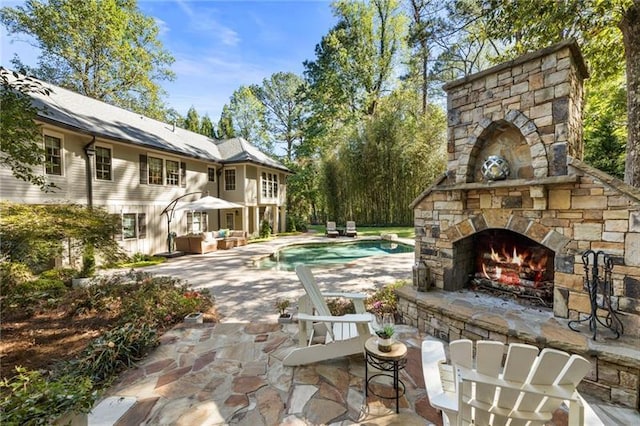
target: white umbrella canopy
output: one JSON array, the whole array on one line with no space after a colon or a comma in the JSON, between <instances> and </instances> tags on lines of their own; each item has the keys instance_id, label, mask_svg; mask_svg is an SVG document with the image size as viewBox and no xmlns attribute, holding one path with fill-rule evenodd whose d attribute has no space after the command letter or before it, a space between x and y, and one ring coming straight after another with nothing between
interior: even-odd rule
<instances>
[{"instance_id":1,"label":"white umbrella canopy","mask_svg":"<svg viewBox=\"0 0 640 426\"><path fill-rule=\"evenodd\" d=\"M195 201L183 204L175 208L175 211L180 211L184 210L191 211L198 211L217 210L221 209L242 208L243 206L239 204L234 203L221 199L211 196L206 196Z\"/></svg>"}]
</instances>

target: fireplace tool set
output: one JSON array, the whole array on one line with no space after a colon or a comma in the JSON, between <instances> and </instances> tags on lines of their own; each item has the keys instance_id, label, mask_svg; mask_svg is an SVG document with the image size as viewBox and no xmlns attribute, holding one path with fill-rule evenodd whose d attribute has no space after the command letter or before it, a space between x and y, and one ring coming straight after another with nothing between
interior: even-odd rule
<instances>
[{"instance_id":1,"label":"fireplace tool set","mask_svg":"<svg viewBox=\"0 0 640 426\"><path fill-rule=\"evenodd\" d=\"M611 304L611 296L613 292L612 278L613 260L610 256L602 251L587 250L582 256L585 272L584 284L589 293L591 311L589 316L581 320L573 320L568 323L569 328L575 331L581 331L573 327L580 323L588 322L589 326L589 330L593 332L593 340L596 340L597 326L599 324L615 333L615 339L619 338L623 333L623 325L616 313ZM602 320L598 315L598 309L606 310L606 314ZM598 265L601 261L602 266ZM602 271L602 277L599 275Z\"/></svg>"}]
</instances>

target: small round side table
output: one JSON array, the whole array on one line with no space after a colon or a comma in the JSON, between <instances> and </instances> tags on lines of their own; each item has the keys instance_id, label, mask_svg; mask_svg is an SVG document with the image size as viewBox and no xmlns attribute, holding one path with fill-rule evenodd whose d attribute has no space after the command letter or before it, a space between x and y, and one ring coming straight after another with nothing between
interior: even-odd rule
<instances>
[{"instance_id":1,"label":"small round side table","mask_svg":"<svg viewBox=\"0 0 640 426\"><path fill-rule=\"evenodd\" d=\"M368 339L365 343L365 398L368 397L369 392L380 398L389 399L393 399L394 397L385 396L375 393L374 389L369 389L369 384L373 378L384 376L392 378L392 384L395 391L396 409L396 413L399 413L399 399L405 392L405 385L399 378L399 371L405 368L407 360L407 348L405 344L397 341L392 344L392 350L389 352L381 352L378 348L377 339L379 338L374 336ZM369 366L381 372L369 376Z\"/></svg>"}]
</instances>

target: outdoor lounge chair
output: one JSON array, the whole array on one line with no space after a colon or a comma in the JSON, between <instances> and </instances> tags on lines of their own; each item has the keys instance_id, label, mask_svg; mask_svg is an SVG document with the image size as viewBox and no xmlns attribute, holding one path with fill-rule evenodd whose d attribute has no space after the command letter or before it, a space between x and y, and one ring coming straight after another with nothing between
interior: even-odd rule
<instances>
[{"instance_id":1,"label":"outdoor lounge chair","mask_svg":"<svg viewBox=\"0 0 640 426\"><path fill-rule=\"evenodd\" d=\"M298 347L289 352L283 359L283 365L288 366L302 365L363 352L365 341L372 336L371 326L372 316L365 311L364 302L366 295L362 294L340 293L321 293L316 281L309 267L305 265L298 265L295 270L304 287L306 294L301 297L298 304L298 312L299 338ZM348 314L340 316L333 316L330 311L326 302L325 297L342 297L352 300L357 314Z\"/></svg>"},{"instance_id":2,"label":"outdoor lounge chair","mask_svg":"<svg viewBox=\"0 0 640 426\"><path fill-rule=\"evenodd\" d=\"M345 236L352 237L357 237L357 234L356 225L355 221L347 221L346 223Z\"/></svg>"},{"instance_id":3,"label":"outdoor lounge chair","mask_svg":"<svg viewBox=\"0 0 640 426\"><path fill-rule=\"evenodd\" d=\"M422 359L424 380L430 403L434 408L442 410L443 425L503 425L510 419L512 424L543 425L551 419L554 411L564 402L569 402L569 425L602 424L576 390L576 386L590 370L591 363L579 355L570 355L562 351L546 348L541 351L535 346L514 343L509 345L504 367L502 363L505 347L504 343L491 341L478 341L474 355L473 341L464 339L451 342L449 347L451 364L447 364L443 345L440 341L425 340L422 345ZM585 424L585 411L589 420Z\"/></svg>"},{"instance_id":4,"label":"outdoor lounge chair","mask_svg":"<svg viewBox=\"0 0 640 426\"><path fill-rule=\"evenodd\" d=\"M328 221L326 227L326 231L325 235L328 237L335 237L339 236L339 232L337 229L336 222L332 221Z\"/></svg>"}]
</instances>

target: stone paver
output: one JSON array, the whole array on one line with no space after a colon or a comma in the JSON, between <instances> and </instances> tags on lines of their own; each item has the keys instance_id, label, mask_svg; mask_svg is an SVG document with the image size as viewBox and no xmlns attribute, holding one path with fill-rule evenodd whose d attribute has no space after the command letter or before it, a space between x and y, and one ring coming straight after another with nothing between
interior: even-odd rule
<instances>
[{"instance_id":1,"label":"stone paver","mask_svg":"<svg viewBox=\"0 0 640 426\"><path fill-rule=\"evenodd\" d=\"M397 326L397 337L408 345L408 363L399 375L406 387L406 393L400 401L400 414L395 414L395 401L383 401L371 396L364 401L364 356L356 355L293 368L282 366L283 355L296 344L297 324L277 324L277 313L273 306L276 299L283 296L295 301L304 292L293 271L262 271L252 268L252 259L269 253L285 241L296 241L284 238L270 244L255 244L205 255L180 258L147 270L151 273L181 277L197 287L210 289L223 320L218 324L182 324L162 336L160 346L134 370L126 371L104 397L135 397L138 401L114 424L123 425L246 425L255 426L328 424L339 426L356 425L441 425L441 416L429 405L422 377L420 346L425 336L409 326ZM338 267L313 270L324 290L349 292L367 290L401 279L410 279L414 255L410 254L389 257L363 259ZM517 327L517 319L508 318L510 326ZM89 426L100 422L90 416Z\"/></svg>"}]
</instances>

